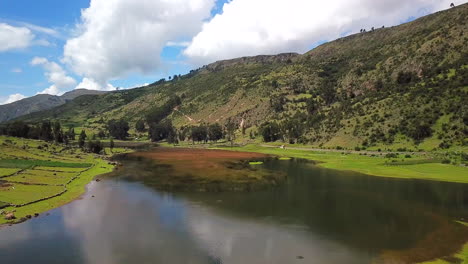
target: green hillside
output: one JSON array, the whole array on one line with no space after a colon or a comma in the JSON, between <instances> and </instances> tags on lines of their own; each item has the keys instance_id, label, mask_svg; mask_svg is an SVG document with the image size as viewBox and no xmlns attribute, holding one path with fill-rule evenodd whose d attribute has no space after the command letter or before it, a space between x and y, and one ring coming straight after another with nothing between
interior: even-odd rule
<instances>
[{"instance_id":1,"label":"green hillside","mask_svg":"<svg viewBox=\"0 0 468 264\"><path fill-rule=\"evenodd\" d=\"M266 128L278 132L275 138L290 143L299 143L322 147L338 147L351 148L364 146L370 149L393 149L430 150L437 149L466 150L468 129L468 24L468 3L449 10L430 15L409 23L390 28L380 28L353 35L324 44L303 55L293 54L282 54L275 56L258 56L217 62L203 67L183 76L176 76L169 81L162 80L146 87L103 94L82 96L59 107L25 116L20 119L30 122L39 122L45 119L59 120L66 126L82 127L96 131L104 126L108 120L122 118L134 124L152 110L163 105L176 95L182 101L167 117L177 127L218 122L224 125L229 118L240 127L242 123L246 131L245 139L253 138Z\"/></svg>"}]
</instances>

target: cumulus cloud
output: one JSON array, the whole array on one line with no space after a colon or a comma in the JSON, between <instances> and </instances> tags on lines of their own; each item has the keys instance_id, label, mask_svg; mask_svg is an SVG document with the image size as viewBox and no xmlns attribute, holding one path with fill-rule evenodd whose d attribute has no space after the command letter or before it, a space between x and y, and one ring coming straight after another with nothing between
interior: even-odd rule
<instances>
[{"instance_id":1,"label":"cumulus cloud","mask_svg":"<svg viewBox=\"0 0 468 264\"><path fill-rule=\"evenodd\" d=\"M132 72L143 73L148 73L160 67L160 54L167 43L173 44L182 39L189 39L200 31L204 20L210 17L210 12L214 5L215 0L117 0L91 0L89 8L82 10L81 21L77 28L78 33L76 37L68 40L64 48L64 56L63 61L67 64L78 74L86 78L82 81L91 82L101 89L108 87L107 81L123 77Z\"/></svg>"},{"instance_id":2,"label":"cumulus cloud","mask_svg":"<svg viewBox=\"0 0 468 264\"><path fill-rule=\"evenodd\" d=\"M25 98L27 97L21 94L17 93L15 94L10 95L6 98L0 98L0 105L12 103L20 100Z\"/></svg>"},{"instance_id":3,"label":"cumulus cloud","mask_svg":"<svg viewBox=\"0 0 468 264\"><path fill-rule=\"evenodd\" d=\"M31 61L31 65L36 66L42 66L45 71L45 75L48 80L52 85L43 91L38 94L45 94L58 95L62 94L67 91L73 89L76 85L76 81L72 77L68 76L64 69L60 65L55 62L52 62L42 57L36 57Z\"/></svg>"},{"instance_id":4,"label":"cumulus cloud","mask_svg":"<svg viewBox=\"0 0 468 264\"><path fill-rule=\"evenodd\" d=\"M98 83L92 79L88 78L85 77L77 86L76 89L80 89L97 90L102 90L109 91L117 89L113 86L114 85L108 83L102 84Z\"/></svg>"},{"instance_id":5,"label":"cumulus cloud","mask_svg":"<svg viewBox=\"0 0 468 264\"><path fill-rule=\"evenodd\" d=\"M0 23L0 52L8 51L10 50L27 48L32 44L35 37L31 30L25 27L17 27L9 25L4 23Z\"/></svg>"},{"instance_id":6,"label":"cumulus cloud","mask_svg":"<svg viewBox=\"0 0 468 264\"><path fill-rule=\"evenodd\" d=\"M197 63L203 63L249 55L268 54L276 54L282 52L307 52L314 43L335 39L351 32L357 32L362 28L379 27L383 25L394 25L402 23L410 17L416 17L449 7L451 0L384 0L380 1L370 0L331 0L327 1L309 0L233 0L223 5L223 12L204 24L202 30L193 39L190 45L184 50L184 54Z\"/></svg>"}]
</instances>

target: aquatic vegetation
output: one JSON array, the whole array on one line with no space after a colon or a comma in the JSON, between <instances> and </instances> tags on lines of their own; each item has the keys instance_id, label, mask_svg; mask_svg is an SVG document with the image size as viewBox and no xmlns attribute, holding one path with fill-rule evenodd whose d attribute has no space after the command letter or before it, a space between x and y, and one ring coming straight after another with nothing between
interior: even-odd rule
<instances>
[{"instance_id":1,"label":"aquatic vegetation","mask_svg":"<svg viewBox=\"0 0 468 264\"><path fill-rule=\"evenodd\" d=\"M266 158L266 155L255 153L200 149L166 148L157 148L147 152L139 152L125 155L119 159L123 167L110 175L117 177L121 177L128 180L141 180L147 185L163 190L182 191L209 191L213 192L224 191L248 191L260 189L270 186L275 186L284 181L285 177L283 173L270 171L259 167L253 167L252 165L264 164L257 158ZM248 162L253 159L258 161Z\"/></svg>"}]
</instances>

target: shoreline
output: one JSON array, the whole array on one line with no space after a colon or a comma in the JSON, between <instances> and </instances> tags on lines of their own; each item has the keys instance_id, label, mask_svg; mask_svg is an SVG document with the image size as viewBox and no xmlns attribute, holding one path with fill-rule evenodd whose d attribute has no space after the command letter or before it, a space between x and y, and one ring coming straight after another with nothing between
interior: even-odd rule
<instances>
[{"instance_id":1,"label":"shoreline","mask_svg":"<svg viewBox=\"0 0 468 264\"><path fill-rule=\"evenodd\" d=\"M20 207L9 206L2 209L0 211L5 211L14 210L14 212L16 219L12 220L5 220L2 215L0 219L0 229L10 226L26 222L27 221L38 217L50 211L61 207L77 200L78 200L86 194L88 185L97 178L101 176L109 173L115 170L116 166L112 165L106 160L101 158L91 167L84 171L74 182L69 184L73 185L61 194L48 199L36 202Z\"/></svg>"},{"instance_id":2,"label":"shoreline","mask_svg":"<svg viewBox=\"0 0 468 264\"><path fill-rule=\"evenodd\" d=\"M468 183L468 168L449 164L444 164L435 162L416 156L407 159L403 158L388 159L383 156L373 155L375 156L361 155L354 153L347 153L347 151L319 151L295 148L290 148L282 149L278 147L250 144L250 145L231 147L207 147L209 148L236 151L253 152L274 155L281 157L299 158L316 161L318 166L325 168L363 173L371 176L392 178L426 180L457 183ZM391 162L396 159L401 160L405 162Z\"/></svg>"}]
</instances>

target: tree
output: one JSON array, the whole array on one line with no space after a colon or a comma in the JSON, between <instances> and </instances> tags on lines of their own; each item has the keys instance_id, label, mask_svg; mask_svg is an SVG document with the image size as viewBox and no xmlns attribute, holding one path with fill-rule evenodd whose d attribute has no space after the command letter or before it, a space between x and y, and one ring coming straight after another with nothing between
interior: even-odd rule
<instances>
[{"instance_id":1,"label":"tree","mask_svg":"<svg viewBox=\"0 0 468 264\"><path fill-rule=\"evenodd\" d=\"M426 123L422 123L415 125L416 126L410 128L408 132L409 136L418 142L426 138L431 136L433 131L430 125Z\"/></svg>"},{"instance_id":2,"label":"tree","mask_svg":"<svg viewBox=\"0 0 468 264\"><path fill-rule=\"evenodd\" d=\"M106 135L104 131L105 130L102 130L100 129L97 136L102 139L106 137Z\"/></svg>"},{"instance_id":3,"label":"tree","mask_svg":"<svg viewBox=\"0 0 468 264\"><path fill-rule=\"evenodd\" d=\"M135 125L135 128L137 132L144 132L146 128L145 126L145 122L142 120L138 120Z\"/></svg>"},{"instance_id":4,"label":"tree","mask_svg":"<svg viewBox=\"0 0 468 264\"><path fill-rule=\"evenodd\" d=\"M265 142L272 142L276 141L280 139L280 128L278 124L274 122L268 122L261 125L260 129L260 133L262 136Z\"/></svg>"},{"instance_id":5,"label":"tree","mask_svg":"<svg viewBox=\"0 0 468 264\"><path fill-rule=\"evenodd\" d=\"M39 138L42 140L49 141L53 140L52 129L50 121L43 121L41 125L40 134Z\"/></svg>"},{"instance_id":6,"label":"tree","mask_svg":"<svg viewBox=\"0 0 468 264\"><path fill-rule=\"evenodd\" d=\"M53 133L54 141L57 143L63 143L63 133L61 129L61 124L57 121L55 121L53 127Z\"/></svg>"},{"instance_id":7,"label":"tree","mask_svg":"<svg viewBox=\"0 0 468 264\"><path fill-rule=\"evenodd\" d=\"M98 140L91 140L87 142L87 149L88 151L96 154L100 154L101 152L104 148L102 143Z\"/></svg>"},{"instance_id":8,"label":"tree","mask_svg":"<svg viewBox=\"0 0 468 264\"><path fill-rule=\"evenodd\" d=\"M21 121L15 121L14 123L7 125L6 132L7 135L15 137L20 137L27 138L30 130L30 128L28 125Z\"/></svg>"},{"instance_id":9,"label":"tree","mask_svg":"<svg viewBox=\"0 0 468 264\"><path fill-rule=\"evenodd\" d=\"M178 144L179 142L177 130L171 125L168 130L167 141L170 144Z\"/></svg>"},{"instance_id":10,"label":"tree","mask_svg":"<svg viewBox=\"0 0 468 264\"><path fill-rule=\"evenodd\" d=\"M408 84L415 80L416 78L416 76L411 72L400 71L397 75L397 83L400 84Z\"/></svg>"},{"instance_id":11,"label":"tree","mask_svg":"<svg viewBox=\"0 0 468 264\"><path fill-rule=\"evenodd\" d=\"M115 148L115 144L113 138L111 138L110 141L110 149L112 153L114 146Z\"/></svg>"},{"instance_id":12,"label":"tree","mask_svg":"<svg viewBox=\"0 0 468 264\"><path fill-rule=\"evenodd\" d=\"M166 120L165 122L158 123L154 123L150 124L149 133L149 135L150 139L154 142L159 141L166 139L168 139L169 144L170 143L174 143L179 140L177 140L177 135L176 130L173 126L171 121L170 120Z\"/></svg>"},{"instance_id":13,"label":"tree","mask_svg":"<svg viewBox=\"0 0 468 264\"><path fill-rule=\"evenodd\" d=\"M231 147L233 146L233 142L235 138L235 135L236 125L230 118L227 120L226 127L226 134L227 140L231 142Z\"/></svg>"},{"instance_id":14,"label":"tree","mask_svg":"<svg viewBox=\"0 0 468 264\"><path fill-rule=\"evenodd\" d=\"M196 126L192 127L191 132L191 137L193 142L195 141L199 142L203 141L207 142L206 141L208 137L208 129L206 125L202 124L198 125L200 126Z\"/></svg>"},{"instance_id":15,"label":"tree","mask_svg":"<svg viewBox=\"0 0 468 264\"><path fill-rule=\"evenodd\" d=\"M274 111L276 112L280 112L284 110L284 106L286 103L286 99L284 96L278 95L276 96L272 96L270 99L270 104Z\"/></svg>"},{"instance_id":16,"label":"tree","mask_svg":"<svg viewBox=\"0 0 468 264\"><path fill-rule=\"evenodd\" d=\"M65 133L63 136L63 143L68 146L69 144L69 138L67 134Z\"/></svg>"},{"instance_id":17,"label":"tree","mask_svg":"<svg viewBox=\"0 0 468 264\"><path fill-rule=\"evenodd\" d=\"M299 139L303 132L303 126L300 121L299 118L291 118L286 120L282 123L282 124L280 128L284 132L282 134L290 140L288 141L292 144L295 143Z\"/></svg>"},{"instance_id":18,"label":"tree","mask_svg":"<svg viewBox=\"0 0 468 264\"><path fill-rule=\"evenodd\" d=\"M76 136L75 134L74 127L70 127L68 133L68 138L71 140L75 140Z\"/></svg>"},{"instance_id":19,"label":"tree","mask_svg":"<svg viewBox=\"0 0 468 264\"><path fill-rule=\"evenodd\" d=\"M315 114L316 110L317 112L318 107L316 102L313 98L309 98L308 100L307 98L306 104L306 108L307 112L311 115Z\"/></svg>"},{"instance_id":20,"label":"tree","mask_svg":"<svg viewBox=\"0 0 468 264\"><path fill-rule=\"evenodd\" d=\"M79 142L79 147L82 148L84 147L85 143L85 141L87 137L85 130L82 130L80 134L78 144Z\"/></svg>"},{"instance_id":21,"label":"tree","mask_svg":"<svg viewBox=\"0 0 468 264\"><path fill-rule=\"evenodd\" d=\"M208 126L208 136L209 140L213 141L217 141L223 138L223 131L222 127L219 123L215 123Z\"/></svg>"},{"instance_id":22,"label":"tree","mask_svg":"<svg viewBox=\"0 0 468 264\"><path fill-rule=\"evenodd\" d=\"M451 8L455 7L455 5L456 4L452 3L450 5Z\"/></svg>"},{"instance_id":23,"label":"tree","mask_svg":"<svg viewBox=\"0 0 468 264\"><path fill-rule=\"evenodd\" d=\"M108 129L109 133L112 137L117 139L124 140L129 136L128 132L130 127L127 121L120 119L122 120L110 120L108 123Z\"/></svg>"}]
</instances>

